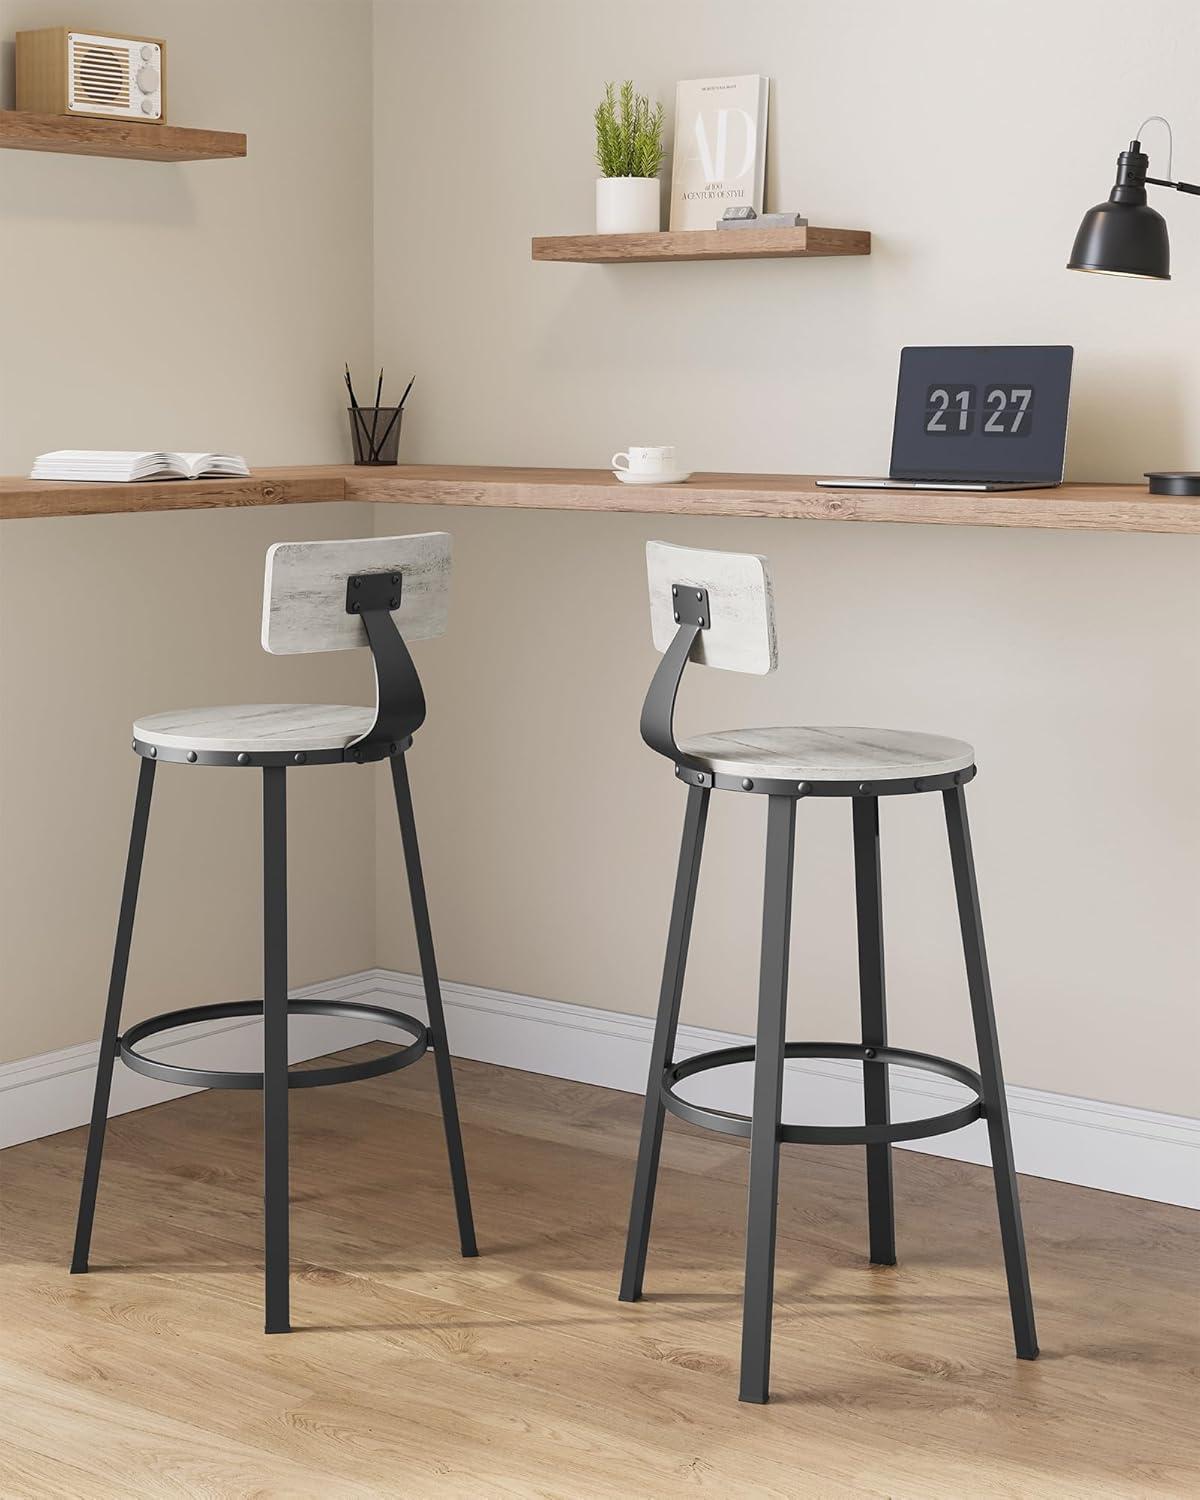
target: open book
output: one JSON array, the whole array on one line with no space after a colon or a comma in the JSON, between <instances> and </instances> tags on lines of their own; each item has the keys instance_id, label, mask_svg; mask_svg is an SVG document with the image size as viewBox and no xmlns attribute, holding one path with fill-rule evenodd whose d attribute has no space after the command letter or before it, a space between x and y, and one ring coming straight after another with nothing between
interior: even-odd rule
<instances>
[{"instance_id":1,"label":"open book","mask_svg":"<svg viewBox=\"0 0 1200 1500\"><path fill-rule=\"evenodd\" d=\"M249 470L243 457L220 453L131 451L121 450L61 450L41 455L35 460L30 477L36 479L76 481L123 482L180 478L248 476Z\"/></svg>"}]
</instances>

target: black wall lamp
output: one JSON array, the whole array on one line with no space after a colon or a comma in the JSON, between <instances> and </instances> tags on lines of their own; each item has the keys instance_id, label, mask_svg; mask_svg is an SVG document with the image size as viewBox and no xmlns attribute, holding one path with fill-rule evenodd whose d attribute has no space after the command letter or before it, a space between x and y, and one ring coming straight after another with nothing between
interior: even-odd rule
<instances>
[{"instance_id":1,"label":"black wall lamp","mask_svg":"<svg viewBox=\"0 0 1200 1500\"><path fill-rule=\"evenodd\" d=\"M1150 161L1137 137L1118 155L1116 181L1107 202L1094 206L1083 217L1068 264L1068 269L1149 279L1170 280L1169 243L1166 220L1147 204L1146 185L1169 187L1185 193L1200 195L1200 185L1169 180L1173 167L1173 141L1170 124L1161 115L1145 119L1137 133L1138 138L1148 123L1163 123L1168 133L1168 180L1147 176Z\"/></svg>"},{"instance_id":2,"label":"black wall lamp","mask_svg":"<svg viewBox=\"0 0 1200 1500\"><path fill-rule=\"evenodd\" d=\"M1147 204L1146 185L1169 187L1185 193L1200 195L1200 185L1169 180L1173 172L1173 136L1169 122L1159 115L1144 120L1130 146L1118 156L1116 181L1107 202L1092 207L1084 216L1074 242L1068 269L1147 279L1170 280L1169 238L1165 219ZM1200 496L1200 473L1180 471L1148 471L1149 493L1167 496ZM1151 123L1163 123L1168 135L1168 180L1148 176L1149 158L1141 149L1140 134Z\"/></svg>"}]
</instances>

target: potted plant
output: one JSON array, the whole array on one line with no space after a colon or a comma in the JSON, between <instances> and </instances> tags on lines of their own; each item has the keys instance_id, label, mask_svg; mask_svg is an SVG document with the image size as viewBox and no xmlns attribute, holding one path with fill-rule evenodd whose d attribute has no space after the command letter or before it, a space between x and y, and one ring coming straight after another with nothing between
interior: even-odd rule
<instances>
[{"instance_id":1,"label":"potted plant","mask_svg":"<svg viewBox=\"0 0 1200 1500\"><path fill-rule=\"evenodd\" d=\"M657 232L661 226L660 189L657 175L663 162L663 104L652 106L647 96L635 93L632 80L623 82L618 93L613 83L606 84L604 98L595 110L596 160L602 175L596 182L596 233Z\"/></svg>"}]
</instances>

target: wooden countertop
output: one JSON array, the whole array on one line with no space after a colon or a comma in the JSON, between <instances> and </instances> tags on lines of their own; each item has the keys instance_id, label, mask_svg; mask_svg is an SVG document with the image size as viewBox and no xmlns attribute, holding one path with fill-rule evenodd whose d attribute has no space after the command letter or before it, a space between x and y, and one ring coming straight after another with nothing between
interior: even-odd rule
<instances>
[{"instance_id":1,"label":"wooden countertop","mask_svg":"<svg viewBox=\"0 0 1200 1500\"><path fill-rule=\"evenodd\" d=\"M346 499L344 475L350 469L333 466L299 466L290 468L258 468L249 479L147 481L134 484L64 482L0 477L0 520L87 515L322 502Z\"/></svg>"},{"instance_id":2,"label":"wooden countertop","mask_svg":"<svg viewBox=\"0 0 1200 1500\"><path fill-rule=\"evenodd\" d=\"M381 469L331 465L257 469L250 479L149 482L137 484L85 484L0 478L0 520L7 519L343 501L791 518L802 519L1177 533L1200 533L1200 497L1154 497L1142 485L1068 484L1053 489L991 493L819 489L808 475L698 473L681 485L624 486L604 470L403 465Z\"/></svg>"}]
</instances>

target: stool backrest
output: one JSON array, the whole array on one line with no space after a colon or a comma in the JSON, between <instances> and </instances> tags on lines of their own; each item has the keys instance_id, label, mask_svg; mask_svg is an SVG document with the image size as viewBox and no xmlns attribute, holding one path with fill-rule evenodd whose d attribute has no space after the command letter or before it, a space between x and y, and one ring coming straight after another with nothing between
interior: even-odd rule
<instances>
[{"instance_id":1,"label":"stool backrest","mask_svg":"<svg viewBox=\"0 0 1200 1500\"><path fill-rule=\"evenodd\" d=\"M406 536L313 542L274 543L267 551L262 627L262 647L273 654L315 653L369 646L362 618L346 610L347 579L354 574L399 573L399 608L391 612L399 633L408 640L427 639L442 635L446 627L451 559L451 536L444 531Z\"/></svg>"},{"instance_id":2,"label":"stool backrest","mask_svg":"<svg viewBox=\"0 0 1200 1500\"><path fill-rule=\"evenodd\" d=\"M761 675L774 671L778 662L772 586L766 559L758 555L694 549L651 540L646 548L653 644L658 651L665 652L678 633L672 588L680 583L707 590L711 618L697 636L689 659L703 665Z\"/></svg>"}]
</instances>

